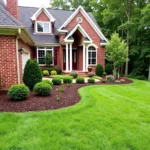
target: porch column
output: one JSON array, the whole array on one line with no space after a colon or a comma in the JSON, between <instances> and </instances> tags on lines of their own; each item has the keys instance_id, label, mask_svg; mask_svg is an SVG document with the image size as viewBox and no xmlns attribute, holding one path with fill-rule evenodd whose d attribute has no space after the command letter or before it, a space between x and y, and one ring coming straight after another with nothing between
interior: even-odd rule
<instances>
[{"instance_id":1,"label":"porch column","mask_svg":"<svg viewBox=\"0 0 150 150\"><path fill-rule=\"evenodd\" d=\"M66 72L68 72L68 43L66 43Z\"/></svg>"},{"instance_id":2,"label":"porch column","mask_svg":"<svg viewBox=\"0 0 150 150\"><path fill-rule=\"evenodd\" d=\"M85 70L88 71L88 47L86 47L86 66Z\"/></svg>"},{"instance_id":3,"label":"porch column","mask_svg":"<svg viewBox=\"0 0 150 150\"><path fill-rule=\"evenodd\" d=\"M72 70L72 42L70 45L70 73Z\"/></svg>"},{"instance_id":4,"label":"porch column","mask_svg":"<svg viewBox=\"0 0 150 150\"><path fill-rule=\"evenodd\" d=\"M85 60L85 44L83 44L83 70L85 73L86 70L86 68L85 63L86 65Z\"/></svg>"}]
</instances>

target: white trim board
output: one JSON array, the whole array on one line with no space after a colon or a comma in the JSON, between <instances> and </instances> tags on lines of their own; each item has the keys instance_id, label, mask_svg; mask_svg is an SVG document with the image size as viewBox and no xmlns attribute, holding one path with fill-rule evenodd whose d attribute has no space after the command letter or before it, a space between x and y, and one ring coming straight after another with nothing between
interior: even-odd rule
<instances>
[{"instance_id":1,"label":"white trim board","mask_svg":"<svg viewBox=\"0 0 150 150\"><path fill-rule=\"evenodd\" d=\"M95 24L89 16L85 11L82 6L79 6L76 10L75 12L74 10L74 12L65 22L58 30L59 31L64 31L60 29L62 29L62 28L67 26L72 19L76 16L78 12L81 12L82 14L89 23L93 28L99 36L101 38L107 42L108 42L108 41L101 31Z\"/></svg>"}]
</instances>

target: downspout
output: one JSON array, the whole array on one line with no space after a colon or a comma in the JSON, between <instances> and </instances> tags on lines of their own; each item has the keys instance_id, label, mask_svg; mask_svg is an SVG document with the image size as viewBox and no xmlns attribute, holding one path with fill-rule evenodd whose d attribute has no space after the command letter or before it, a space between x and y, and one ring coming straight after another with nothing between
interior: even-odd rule
<instances>
[{"instance_id":1,"label":"downspout","mask_svg":"<svg viewBox=\"0 0 150 150\"><path fill-rule=\"evenodd\" d=\"M18 36L16 38L16 52L17 66L17 72L18 80L18 84L20 84L20 70L19 59L18 46L18 42L19 36L21 33L21 29L18 29Z\"/></svg>"}]
</instances>

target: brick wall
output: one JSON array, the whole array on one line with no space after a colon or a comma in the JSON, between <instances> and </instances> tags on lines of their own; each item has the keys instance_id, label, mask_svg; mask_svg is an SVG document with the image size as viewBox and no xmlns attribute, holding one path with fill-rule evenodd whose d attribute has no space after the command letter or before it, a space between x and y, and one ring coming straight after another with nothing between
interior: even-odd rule
<instances>
[{"instance_id":1,"label":"brick wall","mask_svg":"<svg viewBox=\"0 0 150 150\"><path fill-rule=\"evenodd\" d=\"M9 13L17 19L19 18L18 11L18 0L7 0L7 9Z\"/></svg>"},{"instance_id":2,"label":"brick wall","mask_svg":"<svg viewBox=\"0 0 150 150\"><path fill-rule=\"evenodd\" d=\"M16 37L14 36L0 36L0 70L2 89L8 89L12 84L16 84L17 82L17 70L16 53Z\"/></svg>"}]
</instances>

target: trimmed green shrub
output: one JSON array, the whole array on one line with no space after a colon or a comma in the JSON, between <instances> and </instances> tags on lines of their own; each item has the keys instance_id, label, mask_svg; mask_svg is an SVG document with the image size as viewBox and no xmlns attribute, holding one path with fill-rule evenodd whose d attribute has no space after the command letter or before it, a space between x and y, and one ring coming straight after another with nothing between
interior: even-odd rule
<instances>
[{"instance_id":1,"label":"trimmed green shrub","mask_svg":"<svg viewBox=\"0 0 150 150\"><path fill-rule=\"evenodd\" d=\"M56 74L61 74L62 72L60 68L41 68L42 72L44 70L48 70L50 74L51 72L52 71L54 70L58 73Z\"/></svg>"},{"instance_id":2,"label":"trimmed green shrub","mask_svg":"<svg viewBox=\"0 0 150 150\"><path fill-rule=\"evenodd\" d=\"M70 75L71 76L75 79L78 77L78 73L76 72L71 72Z\"/></svg>"},{"instance_id":3,"label":"trimmed green shrub","mask_svg":"<svg viewBox=\"0 0 150 150\"><path fill-rule=\"evenodd\" d=\"M34 85L37 83L42 81L42 72L36 60L31 60L29 59L26 64L25 67L23 76L23 80L24 84L30 88L31 89L33 89Z\"/></svg>"},{"instance_id":4,"label":"trimmed green shrub","mask_svg":"<svg viewBox=\"0 0 150 150\"><path fill-rule=\"evenodd\" d=\"M85 81L84 77L80 76L76 78L76 83L85 83Z\"/></svg>"},{"instance_id":5,"label":"trimmed green shrub","mask_svg":"<svg viewBox=\"0 0 150 150\"><path fill-rule=\"evenodd\" d=\"M113 75L110 75L106 76L107 83L108 82L110 82L111 83L115 81L115 79Z\"/></svg>"},{"instance_id":6,"label":"trimmed green shrub","mask_svg":"<svg viewBox=\"0 0 150 150\"><path fill-rule=\"evenodd\" d=\"M107 73L105 72L103 72L103 77L106 77Z\"/></svg>"},{"instance_id":7,"label":"trimmed green shrub","mask_svg":"<svg viewBox=\"0 0 150 150\"><path fill-rule=\"evenodd\" d=\"M103 74L103 69L102 65L98 64L96 67L96 75L98 76L102 76Z\"/></svg>"},{"instance_id":8,"label":"trimmed green shrub","mask_svg":"<svg viewBox=\"0 0 150 150\"><path fill-rule=\"evenodd\" d=\"M38 95L42 96L46 96L50 95L50 94L52 90L52 88L48 83L40 82L35 85L33 91L34 89L34 93L35 91Z\"/></svg>"},{"instance_id":9,"label":"trimmed green shrub","mask_svg":"<svg viewBox=\"0 0 150 150\"><path fill-rule=\"evenodd\" d=\"M49 71L48 70L44 70L43 72L43 76L49 76Z\"/></svg>"},{"instance_id":10,"label":"trimmed green shrub","mask_svg":"<svg viewBox=\"0 0 150 150\"><path fill-rule=\"evenodd\" d=\"M9 88L8 92L8 96L12 99L15 100L19 100L17 101L22 100L23 100L29 96L30 91L28 87L23 84L15 84L17 85L13 85Z\"/></svg>"},{"instance_id":11,"label":"trimmed green shrub","mask_svg":"<svg viewBox=\"0 0 150 150\"><path fill-rule=\"evenodd\" d=\"M113 68L112 64L107 63L105 67L105 72L108 74L113 74Z\"/></svg>"},{"instance_id":12,"label":"trimmed green shrub","mask_svg":"<svg viewBox=\"0 0 150 150\"><path fill-rule=\"evenodd\" d=\"M61 85L62 82L60 78L53 78L52 81L54 85Z\"/></svg>"},{"instance_id":13,"label":"trimmed green shrub","mask_svg":"<svg viewBox=\"0 0 150 150\"><path fill-rule=\"evenodd\" d=\"M42 82L49 84L50 86L54 86L53 85L52 81L48 80L43 80Z\"/></svg>"},{"instance_id":14,"label":"trimmed green shrub","mask_svg":"<svg viewBox=\"0 0 150 150\"><path fill-rule=\"evenodd\" d=\"M72 78L70 77L65 77L63 80L64 83L67 84L71 84L72 82Z\"/></svg>"},{"instance_id":15,"label":"trimmed green shrub","mask_svg":"<svg viewBox=\"0 0 150 150\"><path fill-rule=\"evenodd\" d=\"M57 75L57 73L54 69L52 72L51 70L51 75Z\"/></svg>"},{"instance_id":16,"label":"trimmed green shrub","mask_svg":"<svg viewBox=\"0 0 150 150\"><path fill-rule=\"evenodd\" d=\"M92 77L96 75L93 73L88 73L88 77Z\"/></svg>"},{"instance_id":17,"label":"trimmed green shrub","mask_svg":"<svg viewBox=\"0 0 150 150\"><path fill-rule=\"evenodd\" d=\"M88 81L88 83L95 83L95 79L93 78L89 78Z\"/></svg>"}]
</instances>

